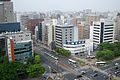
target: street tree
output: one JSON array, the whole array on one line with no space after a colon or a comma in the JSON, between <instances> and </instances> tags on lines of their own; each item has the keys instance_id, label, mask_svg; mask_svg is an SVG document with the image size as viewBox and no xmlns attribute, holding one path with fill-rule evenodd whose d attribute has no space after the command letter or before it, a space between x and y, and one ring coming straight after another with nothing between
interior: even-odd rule
<instances>
[{"instance_id":1,"label":"street tree","mask_svg":"<svg viewBox=\"0 0 120 80\"><path fill-rule=\"evenodd\" d=\"M40 57L40 55L35 55L35 63L40 63L41 62Z\"/></svg>"},{"instance_id":2,"label":"street tree","mask_svg":"<svg viewBox=\"0 0 120 80\"><path fill-rule=\"evenodd\" d=\"M113 51L109 50L103 50L101 51L97 51L96 56L98 59L106 60L110 60L114 58L114 56Z\"/></svg>"},{"instance_id":3,"label":"street tree","mask_svg":"<svg viewBox=\"0 0 120 80\"><path fill-rule=\"evenodd\" d=\"M45 72L45 68L40 65L42 64L36 64L32 65L29 65L29 68L28 66L27 70L29 77L35 77L40 76Z\"/></svg>"}]
</instances>

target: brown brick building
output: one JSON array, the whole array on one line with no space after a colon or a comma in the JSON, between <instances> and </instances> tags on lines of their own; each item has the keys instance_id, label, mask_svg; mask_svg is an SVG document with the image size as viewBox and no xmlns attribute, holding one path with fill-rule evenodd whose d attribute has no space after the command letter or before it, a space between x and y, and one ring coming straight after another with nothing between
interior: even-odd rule
<instances>
[{"instance_id":1,"label":"brown brick building","mask_svg":"<svg viewBox=\"0 0 120 80\"><path fill-rule=\"evenodd\" d=\"M27 30L31 31L32 35L36 34L35 33L35 27L39 25L39 22L40 24L43 20L44 22L44 19L30 19L26 22L26 26Z\"/></svg>"}]
</instances>

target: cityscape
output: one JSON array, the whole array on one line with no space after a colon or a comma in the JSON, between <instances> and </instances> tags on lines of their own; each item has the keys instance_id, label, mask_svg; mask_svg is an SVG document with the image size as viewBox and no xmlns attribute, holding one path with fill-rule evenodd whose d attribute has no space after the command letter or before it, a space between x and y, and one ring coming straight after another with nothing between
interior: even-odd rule
<instances>
[{"instance_id":1,"label":"cityscape","mask_svg":"<svg viewBox=\"0 0 120 80\"><path fill-rule=\"evenodd\" d=\"M111 1L107 0L103 2L92 0L87 2L82 0L80 1L76 0L72 0L68 2L68 0L64 1L62 0L57 2L57 0L46 1L40 1L36 0L36 2L28 1L29 0L24 1L24 0L19 1L15 0L0 0L0 80L120 80L120 9L119 5L120 1L116 2L112 0ZM81 4L85 2L87 4Z\"/></svg>"}]
</instances>

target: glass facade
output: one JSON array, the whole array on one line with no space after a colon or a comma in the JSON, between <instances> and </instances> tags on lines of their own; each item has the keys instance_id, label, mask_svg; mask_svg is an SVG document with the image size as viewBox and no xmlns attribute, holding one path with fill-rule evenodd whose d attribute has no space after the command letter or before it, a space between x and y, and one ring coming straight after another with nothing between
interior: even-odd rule
<instances>
[{"instance_id":1,"label":"glass facade","mask_svg":"<svg viewBox=\"0 0 120 80\"><path fill-rule=\"evenodd\" d=\"M38 37L41 42L42 40L42 23L40 23L38 27L38 36L40 37Z\"/></svg>"},{"instance_id":2,"label":"glass facade","mask_svg":"<svg viewBox=\"0 0 120 80\"><path fill-rule=\"evenodd\" d=\"M0 23L0 33L7 32L15 32L20 31L20 23L18 22L14 23Z\"/></svg>"},{"instance_id":3,"label":"glass facade","mask_svg":"<svg viewBox=\"0 0 120 80\"><path fill-rule=\"evenodd\" d=\"M25 60L27 58L32 56L32 41L28 41L30 42L24 42L18 43L14 43L14 50L15 60Z\"/></svg>"},{"instance_id":4,"label":"glass facade","mask_svg":"<svg viewBox=\"0 0 120 80\"><path fill-rule=\"evenodd\" d=\"M2 56L6 54L6 45L5 47L6 43L6 39L4 37L0 37L0 56Z\"/></svg>"}]
</instances>

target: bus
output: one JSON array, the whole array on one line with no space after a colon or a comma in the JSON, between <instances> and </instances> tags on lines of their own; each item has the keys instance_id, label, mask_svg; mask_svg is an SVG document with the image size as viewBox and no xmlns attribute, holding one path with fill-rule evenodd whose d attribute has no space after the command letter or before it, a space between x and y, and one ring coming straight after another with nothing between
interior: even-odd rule
<instances>
[{"instance_id":1,"label":"bus","mask_svg":"<svg viewBox=\"0 0 120 80\"><path fill-rule=\"evenodd\" d=\"M96 57L94 56L87 56L86 58L94 59Z\"/></svg>"},{"instance_id":2,"label":"bus","mask_svg":"<svg viewBox=\"0 0 120 80\"><path fill-rule=\"evenodd\" d=\"M72 66L77 67L76 64L78 63L74 60L70 59L68 59L68 63L74 65Z\"/></svg>"},{"instance_id":3,"label":"bus","mask_svg":"<svg viewBox=\"0 0 120 80\"><path fill-rule=\"evenodd\" d=\"M58 60L58 58L53 56L52 58L55 58L53 59Z\"/></svg>"},{"instance_id":4,"label":"bus","mask_svg":"<svg viewBox=\"0 0 120 80\"><path fill-rule=\"evenodd\" d=\"M58 58L48 53L46 53L47 55L56 60L58 60Z\"/></svg>"},{"instance_id":5,"label":"bus","mask_svg":"<svg viewBox=\"0 0 120 80\"><path fill-rule=\"evenodd\" d=\"M99 61L101 62L96 62L95 65L105 65L107 63L103 61Z\"/></svg>"}]
</instances>

